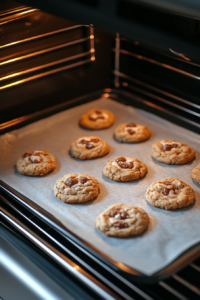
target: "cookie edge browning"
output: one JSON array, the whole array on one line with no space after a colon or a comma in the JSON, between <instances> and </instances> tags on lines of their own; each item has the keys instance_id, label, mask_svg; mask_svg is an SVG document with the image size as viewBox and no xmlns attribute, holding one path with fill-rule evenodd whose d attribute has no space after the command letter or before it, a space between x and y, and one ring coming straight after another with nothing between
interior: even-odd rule
<instances>
[{"instance_id":1,"label":"cookie edge browning","mask_svg":"<svg viewBox=\"0 0 200 300\"><path fill-rule=\"evenodd\" d=\"M120 157L116 157L110 161L109 160L103 170L103 175L110 179L117 182L127 182L137 180L143 177L144 177L148 170L148 169L147 165L143 162L139 160L136 158L132 158L137 160L138 161L143 164L144 169L141 175L141 170L140 172L140 176L136 178L134 173L133 170L129 169L118 169L116 166L112 165L112 169L117 171L116 172L116 173L112 173L110 169L109 171L109 167L112 163L114 161ZM124 173L128 173L126 172L130 171L128 172L133 174L131 175L132 174L123 175L123 171L122 170L124 170ZM119 174L115 175L115 174L118 173L119 171Z\"/></svg>"},{"instance_id":2,"label":"cookie edge browning","mask_svg":"<svg viewBox=\"0 0 200 300\"><path fill-rule=\"evenodd\" d=\"M132 205L122 204L124 203L120 203L112 205L109 207L97 217L96 221L96 225L97 229L104 233L106 236L111 237L117 237L124 238L133 235L138 235L142 233L148 226L150 219L149 221L149 217L145 210L140 207ZM139 230L137 230L134 228L133 227L131 231L130 228L118 229L116 233L110 232L110 230L105 230L108 228L106 228L102 225L101 224L101 219L105 219L103 215L107 212L108 212L117 207L117 208L121 209L125 206L128 206L137 209L144 217L145 215L145 223L147 224L138 224L140 225Z\"/></svg>"},{"instance_id":3,"label":"cookie edge browning","mask_svg":"<svg viewBox=\"0 0 200 300\"><path fill-rule=\"evenodd\" d=\"M123 128L123 127L128 124L126 123L122 123L124 124L120 124L114 131L114 136L115 140L116 140L121 143L137 143L147 140L151 135L151 130L145 125L139 124L135 124L138 125L142 126L146 129L147 133L146 135L141 135L141 137L137 139L134 138L134 135L129 137L122 135L121 137L118 133L119 129Z\"/></svg>"},{"instance_id":4,"label":"cookie edge browning","mask_svg":"<svg viewBox=\"0 0 200 300\"><path fill-rule=\"evenodd\" d=\"M91 109L86 113L82 115L79 121L79 125L84 128L92 130L96 130L105 129L111 127L115 121L115 117L114 115L111 111L103 109ZM110 116L105 124L99 124L94 121L90 121L88 117L90 117L88 116L97 110L101 110L108 114Z\"/></svg>"},{"instance_id":5,"label":"cookie edge browning","mask_svg":"<svg viewBox=\"0 0 200 300\"><path fill-rule=\"evenodd\" d=\"M158 161L166 164L173 165L180 165L185 164L191 161L192 161L195 156L195 150L191 147L188 145L184 143L173 140L167 140L164 139L156 141L152 146L152 148L151 155ZM165 155L162 156L161 153L165 153L165 151L160 150L160 149L157 144L161 142L161 141L164 142L166 141L166 143L179 143L183 145L183 146L187 146L190 149L191 153L189 154L184 152L180 154L185 154L184 157L180 155L177 155L175 158L173 154L171 159L171 156ZM159 151L154 150L158 147Z\"/></svg>"},{"instance_id":6,"label":"cookie edge browning","mask_svg":"<svg viewBox=\"0 0 200 300\"><path fill-rule=\"evenodd\" d=\"M57 180L54 186L54 196L56 197L60 200L65 203L82 203L93 200L99 195L100 191L100 185L97 179L94 177L90 175L81 173L68 173L70 174L65 174L64 176ZM56 186L58 182L64 178L66 176L70 176L68 177L74 176L76 177L81 174L84 177L88 176L89 177L94 181L97 186L97 188L93 193L91 198L91 194L88 194L87 197L79 197L76 195L68 195L59 193L59 191ZM70 198L74 198L72 200L68 199ZM85 196L85 194L82 195Z\"/></svg>"},{"instance_id":7,"label":"cookie edge browning","mask_svg":"<svg viewBox=\"0 0 200 300\"><path fill-rule=\"evenodd\" d=\"M109 153L110 149L110 147L107 142L96 136L89 136L86 138L97 138L102 141L101 151L98 151L95 155L95 152L90 150L85 149L83 152L77 148L76 144L77 142L81 137L80 137L74 141L72 143L70 146L70 152L71 156L79 159L84 160L96 158L104 156Z\"/></svg>"},{"instance_id":8,"label":"cookie edge browning","mask_svg":"<svg viewBox=\"0 0 200 300\"><path fill-rule=\"evenodd\" d=\"M166 178L153 182L147 189L145 196L147 201L153 206L161 209L168 210L174 210L182 208L187 207L193 204L195 200L195 193L193 189L187 184L181 180L177 178L171 177L166 177ZM150 188L155 184L164 181L175 181L173 180L178 180L185 186L189 187L189 188L192 193L192 194L189 199L187 199L183 205L179 206L179 205L176 199L175 203L172 201L171 200L171 204L169 200L152 200L149 194ZM153 203L157 202L160 205L156 205ZM175 205L176 202L177 205ZM162 203L163 202L165 203Z\"/></svg>"},{"instance_id":9,"label":"cookie edge browning","mask_svg":"<svg viewBox=\"0 0 200 300\"><path fill-rule=\"evenodd\" d=\"M200 174L198 175L197 173L196 175L196 170L198 170L199 168L199 173L200 173L200 164L198 165L192 170L191 177L196 183L200 184L200 178Z\"/></svg>"},{"instance_id":10,"label":"cookie edge browning","mask_svg":"<svg viewBox=\"0 0 200 300\"><path fill-rule=\"evenodd\" d=\"M42 149L44 150L30 150L25 152L40 151L44 151L48 153L49 155L53 160L51 163L45 162L47 163L43 163L31 164L25 167L20 166L20 162L22 162L24 161L23 156L24 155L20 156L16 163L16 167L18 171L21 175L33 177L42 176L44 176L50 172L56 169L56 160L55 156L49 151L47 150ZM32 169L31 166L34 166L35 168L34 170L30 170Z\"/></svg>"}]
</instances>

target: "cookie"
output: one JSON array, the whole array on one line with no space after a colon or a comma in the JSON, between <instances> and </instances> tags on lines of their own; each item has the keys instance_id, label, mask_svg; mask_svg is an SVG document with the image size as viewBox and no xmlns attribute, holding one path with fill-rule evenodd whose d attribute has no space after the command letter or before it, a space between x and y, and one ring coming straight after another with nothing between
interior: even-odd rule
<instances>
[{"instance_id":1,"label":"cookie","mask_svg":"<svg viewBox=\"0 0 200 300\"><path fill-rule=\"evenodd\" d=\"M147 171L147 167L146 164L140 161L136 158L133 158L125 156L120 156L122 157L117 157L107 163L103 170L103 174L107 177L115 181L121 182L120 181L124 182L136 180L144 176Z\"/></svg>"},{"instance_id":2,"label":"cookie","mask_svg":"<svg viewBox=\"0 0 200 300\"><path fill-rule=\"evenodd\" d=\"M41 176L45 175L56 168L56 160L53 154L46 150L30 150L32 151L28 151L25 153L18 159L16 164L18 172L23 175L34 176Z\"/></svg>"},{"instance_id":3,"label":"cookie","mask_svg":"<svg viewBox=\"0 0 200 300\"><path fill-rule=\"evenodd\" d=\"M79 122L80 126L84 127L84 128L96 130L101 129L107 128L111 126L114 122L115 118L112 112L108 111L109 110L97 109L91 109L91 110L86 113L87 114L82 115Z\"/></svg>"},{"instance_id":4,"label":"cookie","mask_svg":"<svg viewBox=\"0 0 200 300\"><path fill-rule=\"evenodd\" d=\"M159 181L153 182L149 187L146 192L146 198L149 203L153 206L164 209L169 210L171 210L179 208L186 207L194 203L195 198L195 194L193 189L188 185L177 178L168 177Z\"/></svg>"},{"instance_id":5,"label":"cookie","mask_svg":"<svg viewBox=\"0 0 200 300\"><path fill-rule=\"evenodd\" d=\"M106 236L125 237L132 235L137 235L143 232L147 228L149 221L148 215L142 208L135 206L123 204L114 204L108 208L102 213L98 216L96 222L96 226L100 231L104 232Z\"/></svg>"},{"instance_id":6,"label":"cookie","mask_svg":"<svg viewBox=\"0 0 200 300\"><path fill-rule=\"evenodd\" d=\"M72 174L67 174L61 178L57 181L54 187L54 195L61 200L66 203L81 203L86 202L90 200L92 200L96 197L97 197L100 191L100 185L98 181L93 177L89 175L80 173L70 173Z\"/></svg>"},{"instance_id":7,"label":"cookie","mask_svg":"<svg viewBox=\"0 0 200 300\"><path fill-rule=\"evenodd\" d=\"M194 180L196 182L199 184L200 184L200 163L199 165L195 167L192 171L191 176Z\"/></svg>"},{"instance_id":8,"label":"cookie","mask_svg":"<svg viewBox=\"0 0 200 300\"><path fill-rule=\"evenodd\" d=\"M122 124L117 127L114 132L114 137L117 141L121 142L132 143L140 142L145 140L149 138L151 134L151 132L149 128L147 126L143 125L136 124L132 122L130 123Z\"/></svg>"},{"instance_id":9,"label":"cookie","mask_svg":"<svg viewBox=\"0 0 200 300\"><path fill-rule=\"evenodd\" d=\"M71 144L70 151L72 157L78 158L82 160L95 158L104 156L105 155L109 152L110 148L108 144L100 138L96 136L90 136L86 137L81 137L77 139Z\"/></svg>"},{"instance_id":10,"label":"cookie","mask_svg":"<svg viewBox=\"0 0 200 300\"><path fill-rule=\"evenodd\" d=\"M167 140L163 139L158 141L152 145L152 151L151 155L157 160L166 164L173 164L177 165L184 164L191 161L194 157L195 156L195 152L191 147L186 144L179 142L174 141L176 140Z\"/></svg>"}]
</instances>

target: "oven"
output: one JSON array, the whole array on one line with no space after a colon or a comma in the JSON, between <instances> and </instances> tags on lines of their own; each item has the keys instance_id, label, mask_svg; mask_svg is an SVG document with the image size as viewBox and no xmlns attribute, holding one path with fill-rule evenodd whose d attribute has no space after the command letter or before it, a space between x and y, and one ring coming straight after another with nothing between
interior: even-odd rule
<instances>
[{"instance_id":1,"label":"oven","mask_svg":"<svg viewBox=\"0 0 200 300\"><path fill-rule=\"evenodd\" d=\"M20 3L9 1L0 4L0 138L1 157L7 159L6 152L11 150L18 153L13 147L25 134L29 142L23 142L27 148L31 137L39 143L44 139L53 148L58 142L52 124L65 124L66 139L76 133L74 119L95 105L115 110L119 120L132 112L142 120L148 119L154 133L171 132L183 139L184 136L196 145L196 159L185 167L188 171L200 161L199 140L200 129L199 68L200 6L194 1L190 4L183 3L179 5L168 1L107 1L103 0L51 1L26 1ZM200 237L198 231L199 221L193 225L196 239L188 247L184 246L169 262L151 272L143 271L138 262L132 267L96 246L79 233L80 227L76 230L61 219L48 206L34 200L39 197L30 184L30 192L18 181L12 181L7 169L11 170L12 176L17 177L16 167L9 168L9 160L0 165L0 179L2 267L2 273L0 297L4 300L21 299L179 299L200 299ZM195 188L196 200L192 210L200 205L200 186L190 181L191 185ZM100 136L112 140L111 154L114 155L113 149L119 147L102 129ZM64 175L62 167L62 160L58 158L59 164L57 179ZM48 137L41 135L41 140L35 136L35 132L40 132L40 128L48 133ZM71 169L77 169L77 161L70 158ZM189 224L193 222L184 216L184 211L180 218ZM124 199L116 185L119 200ZM70 156L66 150L69 144L63 152L65 157ZM96 172L91 164L86 169ZM175 174L182 169L170 169ZM56 211L62 210L57 202Z\"/></svg>"}]
</instances>

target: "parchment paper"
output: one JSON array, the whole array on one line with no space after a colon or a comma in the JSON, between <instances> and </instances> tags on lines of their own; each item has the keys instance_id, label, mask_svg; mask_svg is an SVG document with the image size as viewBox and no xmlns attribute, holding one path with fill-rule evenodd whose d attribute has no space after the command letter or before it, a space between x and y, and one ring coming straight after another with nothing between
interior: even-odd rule
<instances>
[{"instance_id":1,"label":"parchment paper","mask_svg":"<svg viewBox=\"0 0 200 300\"><path fill-rule=\"evenodd\" d=\"M12 187L20 192L51 213L73 232L112 258L148 275L153 274L167 265L188 248L200 241L200 186L193 181L190 176L192 169L200 163L200 139L199 135L175 125L147 112L120 104L105 97L92 102L76 107L39 121L20 129L15 130L0 137L0 178ZM107 237L95 228L95 222L98 215L108 207L116 203L123 203L140 206L150 215L150 222L147 230L138 237L131 237L123 239ZM195 204L187 208L174 211L167 211L152 207L145 199L145 193L148 186L153 182L168 176L176 177L187 183L195 190L196 198ZM65 204L54 196L53 189L55 182L65 174L74 172L80 172L95 176L100 183L101 191L97 199L83 204ZM136 181L125 183L117 183L103 176L102 171L108 160L121 155L136 157L146 163L148 167L148 172L144 178ZM163 139L174 139L188 144L196 150L196 158L190 163L180 166L170 166L155 161L151 156L151 146L156 140ZM46 149L53 153L57 160L57 169L45 177L38 178L23 176L18 173L15 166L17 159L25 152L29 150ZM69 157L69 146L77 137L95 135L107 141L111 148L110 153L104 157L91 160L83 161ZM119 143L113 139L113 131L119 124L132 121L139 124L145 124L151 129L152 134L149 140L136 144L127 144ZM81 115L91 108L102 108L110 110L116 115L116 123L108 129L93 131L87 130L79 127L78 122Z\"/></svg>"}]
</instances>

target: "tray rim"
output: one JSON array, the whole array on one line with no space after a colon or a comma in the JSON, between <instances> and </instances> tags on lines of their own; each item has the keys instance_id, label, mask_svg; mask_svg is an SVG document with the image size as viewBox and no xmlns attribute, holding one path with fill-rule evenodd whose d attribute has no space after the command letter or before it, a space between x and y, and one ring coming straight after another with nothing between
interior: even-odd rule
<instances>
[{"instance_id":1,"label":"tray rim","mask_svg":"<svg viewBox=\"0 0 200 300\"><path fill-rule=\"evenodd\" d=\"M35 214L43 221L50 225L66 238L66 237L102 262L111 267L115 271L131 279L138 279L139 281L148 283L158 281L171 275L179 270L200 255L200 242L192 246L181 254L169 264L167 266L151 275L146 275L141 272L129 267L122 263L114 260L92 245L82 239L72 232L47 211L36 204L30 199L21 194L10 186L6 184L3 180L0 180L0 190L3 190L7 195L11 196L14 201L16 201L30 210ZM126 105L136 104L125 101L120 101L120 94L118 91L111 89L105 89L80 98L75 99L49 109L44 110L40 112L26 116L26 118L21 118L17 124L9 123L3 130L0 126L0 134L10 131L49 116L78 105L96 100L96 97L103 96L120 102Z\"/></svg>"}]
</instances>

